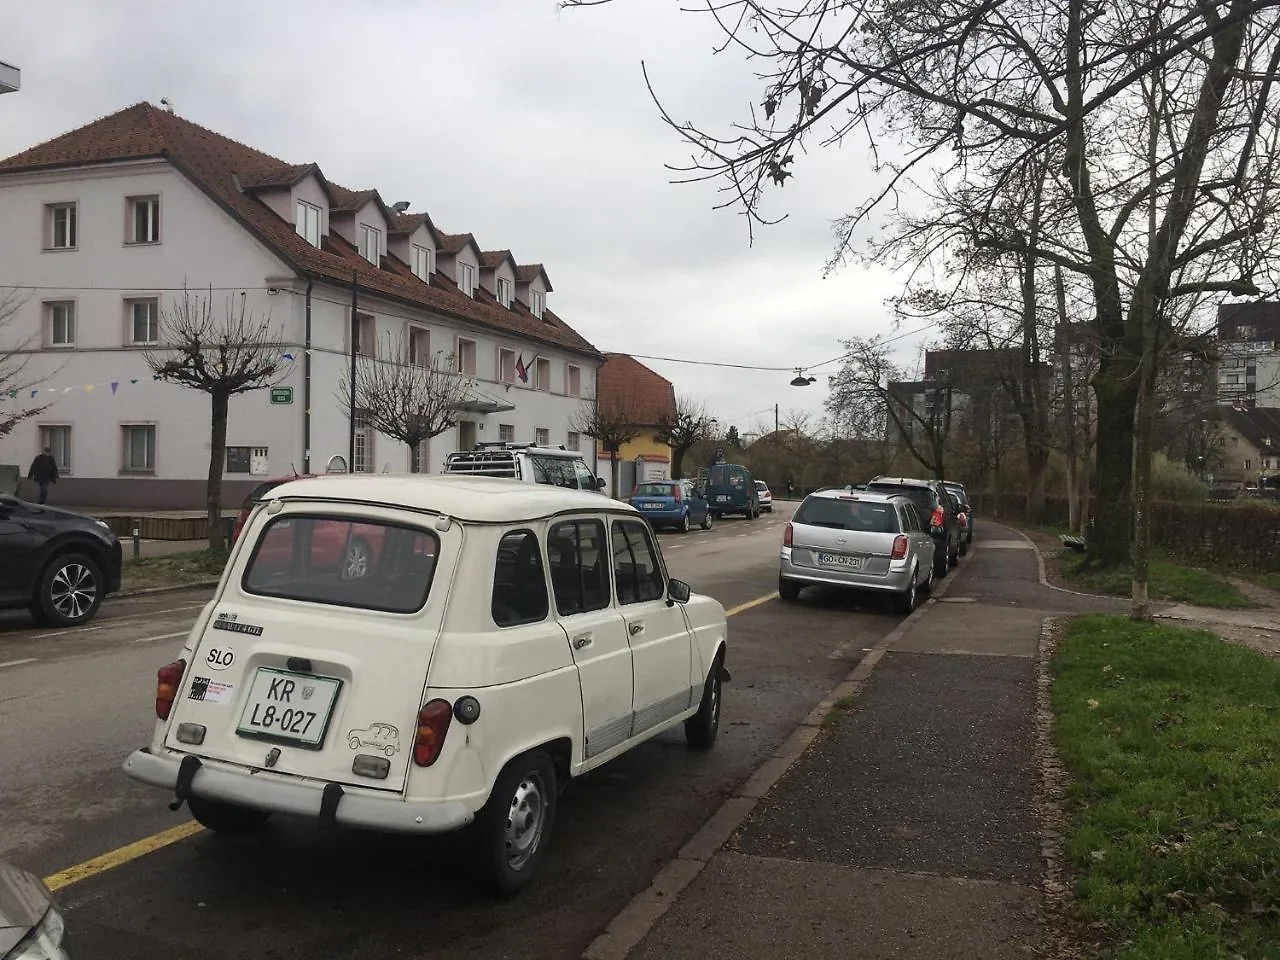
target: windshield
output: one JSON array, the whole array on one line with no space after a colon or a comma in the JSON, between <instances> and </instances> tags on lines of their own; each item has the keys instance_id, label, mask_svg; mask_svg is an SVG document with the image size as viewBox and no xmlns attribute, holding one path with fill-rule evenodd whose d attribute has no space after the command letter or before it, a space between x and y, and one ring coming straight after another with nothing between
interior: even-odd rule
<instances>
[{"instance_id":1,"label":"windshield","mask_svg":"<svg viewBox=\"0 0 1280 960\"><path fill-rule=\"evenodd\" d=\"M647 482L637 485L635 491L635 495L640 496L652 496L669 497L673 496L673 484L660 482Z\"/></svg>"},{"instance_id":2,"label":"windshield","mask_svg":"<svg viewBox=\"0 0 1280 960\"><path fill-rule=\"evenodd\" d=\"M713 486L725 486L728 484L729 473L727 465L721 464L711 467L709 472L708 483Z\"/></svg>"},{"instance_id":3,"label":"windshield","mask_svg":"<svg viewBox=\"0 0 1280 960\"><path fill-rule=\"evenodd\" d=\"M368 520L333 517L292 515L272 519L260 536L241 582L247 593L278 598L400 613L416 612L425 603L436 564L439 542L433 532Z\"/></svg>"},{"instance_id":4,"label":"windshield","mask_svg":"<svg viewBox=\"0 0 1280 960\"><path fill-rule=\"evenodd\" d=\"M899 533L897 512L893 504L880 502L863 502L825 497L810 497L804 501L794 517L794 522L807 525L876 533Z\"/></svg>"}]
</instances>

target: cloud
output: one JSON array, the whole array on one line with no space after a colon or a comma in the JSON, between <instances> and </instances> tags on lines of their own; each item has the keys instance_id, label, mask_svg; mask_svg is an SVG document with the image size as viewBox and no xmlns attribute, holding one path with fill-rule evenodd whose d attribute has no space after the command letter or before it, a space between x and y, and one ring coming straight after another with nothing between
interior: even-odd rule
<instances>
[{"instance_id":1,"label":"cloud","mask_svg":"<svg viewBox=\"0 0 1280 960\"><path fill-rule=\"evenodd\" d=\"M686 162L690 150L662 120L643 83L642 60L673 118L723 126L744 115L759 92L752 65L733 52L712 55L719 33L707 17L681 13L676 2L626 0L586 10L558 11L553 0L413 3L408 0L231 2L195 5L143 0L121 9L94 0L27 5L8 19L0 57L23 69L23 91L0 99L0 154L6 155L139 100L172 99L181 115L293 162L315 161L336 181L353 188L377 187L387 201L408 200L450 232L471 231L485 248L509 247L521 261L544 261L555 286L551 306L602 349L787 368L837 357L840 337L889 329L883 298L895 290L888 271L851 266L824 281L820 271L832 248L830 221L864 197L871 177L864 144L799 157L797 175L769 199L769 210L789 219L758 231L752 246L741 215L713 208L725 199L713 183L676 186L664 165ZM788 386L791 373L738 371L653 361L653 367L726 417L774 405L819 412L826 393L825 377L803 391Z\"/></svg>"}]
</instances>

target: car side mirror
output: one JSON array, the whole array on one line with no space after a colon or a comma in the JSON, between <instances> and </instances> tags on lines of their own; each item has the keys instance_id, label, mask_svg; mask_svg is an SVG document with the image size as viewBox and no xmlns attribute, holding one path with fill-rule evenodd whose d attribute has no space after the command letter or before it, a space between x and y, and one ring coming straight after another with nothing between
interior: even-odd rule
<instances>
[{"instance_id":1,"label":"car side mirror","mask_svg":"<svg viewBox=\"0 0 1280 960\"><path fill-rule=\"evenodd\" d=\"M595 477L595 489L602 489L606 486L606 482L605 478L601 477Z\"/></svg>"},{"instance_id":2,"label":"car side mirror","mask_svg":"<svg viewBox=\"0 0 1280 960\"><path fill-rule=\"evenodd\" d=\"M668 585L668 599L669 603L677 603L684 604L689 602L691 595L691 587L686 583L677 579L671 579Z\"/></svg>"}]
</instances>

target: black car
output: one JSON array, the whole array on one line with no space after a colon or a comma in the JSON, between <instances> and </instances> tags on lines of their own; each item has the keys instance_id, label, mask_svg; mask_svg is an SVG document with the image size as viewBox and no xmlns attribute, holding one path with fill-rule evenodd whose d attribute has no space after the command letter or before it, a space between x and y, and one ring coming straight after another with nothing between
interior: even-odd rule
<instances>
[{"instance_id":1,"label":"black car","mask_svg":"<svg viewBox=\"0 0 1280 960\"><path fill-rule=\"evenodd\" d=\"M877 477L865 485L868 491L907 496L914 502L929 525L929 532L936 545L934 567L935 577L945 576L951 566L955 566L959 560L962 536L958 520L959 502L938 481L907 478Z\"/></svg>"},{"instance_id":2,"label":"black car","mask_svg":"<svg viewBox=\"0 0 1280 960\"><path fill-rule=\"evenodd\" d=\"M948 481L943 481L944 488L955 497L960 506L960 510L965 514L966 522L964 531L965 541L962 551L968 546L972 544L974 533L974 517L970 500L964 485L958 482Z\"/></svg>"},{"instance_id":3,"label":"black car","mask_svg":"<svg viewBox=\"0 0 1280 960\"><path fill-rule=\"evenodd\" d=\"M122 548L118 539L105 522L69 511L27 502L11 496L0 496L0 608L26 607L38 620L60 626L73 626L86 622L96 613L105 596L121 589Z\"/></svg>"}]
</instances>

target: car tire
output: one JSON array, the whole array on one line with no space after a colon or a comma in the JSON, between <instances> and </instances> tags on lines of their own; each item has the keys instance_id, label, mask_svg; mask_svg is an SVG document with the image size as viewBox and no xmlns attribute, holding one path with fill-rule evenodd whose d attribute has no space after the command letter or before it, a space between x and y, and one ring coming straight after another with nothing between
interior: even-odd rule
<instances>
[{"instance_id":1,"label":"car tire","mask_svg":"<svg viewBox=\"0 0 1280 960\"><path fill-rule=\"evenodd\" d=\"M935 578L942 578L946 576L949 570L949 563L947 549L940 551L935 550L933 566L933 570Z\"/></svg>"},{"instance_id":2,"label":"car tire","mask_svg":"<svg viewBox=\"0 0 1280 960\"><path fill-rule=\"evenodd\" d=\"M934 587L935 573L934 567L931 563L927 579L921 587L922 590L927 593L932 593Z\"/></svg>"},{"instance_id":3,"label":"car tire","mask_svg":"<svg viewBox=\"0 0 1280 960\"><path fill-rule=\"evenodd\" d=\"M950 567L954 567L958 565L959 561L959 548L958 545L951 547L948 557L948 563Z\"/></svg>"},{"instance_id":4,"label":"car tire","mask_svg":"<svg viewBox=\"0 0 1280 960\"><path fill-rule=\"evenodd\" d=\"M556 815L558 792L555 766L550 756L542 749L517 756L505 766L495 782L488 800L477 816L474 826L475 862L481 878L492 893L505 897L517 893L531 882L544 856Z\"/></svg>"},{"instance_id":5,"label":"car tire","mask_svg":"<svg viewBox=\"0 0 1280 960\"><path fill-rule=\"evenodd\" d=\"M683 515L679 526L680 532L686 534L690 532L691 526L689 514L687 510Z\"/></svg>"},{"instance_id":6,"label":"car tire","mask_svg":"<svg viewBox=\"0 0 1280 960\"><path fill-rule=\"evenodd\" d=\"M779 576L778 588L778 592L781 599L790 602L798 601L802 587L797 582Z\"/></svg>"},{"instance_id":7,"label":"car tire","mask_svg":"<svg viewBox=\"0 0 1280 960\"><path fill-rule=\"evenodd\" d=\"M348 741L349 748L353 750L359 749L361 745L360 741L358 737L350 737Z\"/></svg>"},{"instance_id":8,"label":"car tire","mask_svg":"<svg viewBox=\"0 0 1280 960\"><path fill-rule=\"evenodd\" d=\"M44 621L57 626L70 627L87 622L97 611L103 598L103 578L98 562L80 553L66 553L56 556L45 568L40 578L36 602L40 607Z\"/></svg>"},{"instance_id":9,"label":"car tire","mask_svg":"<svg viewBox=\"0 0 1280 960\"><path fill-rule=\"evenodd\" d=\"M722 703L722 677L721 672L722 656L718 653L707 676L698 711L684 723L686 741L690 747L698 749L710 749L717 739Z\"/></svg>"},{"instance_id":10,"label":"car tire","mask_svg":"<svg viewBox=\"0 0 1280 960\"><path fill-rule=\"evenodd\" d=\"M214 833L226 836L242 836L250 834L259 829L270 817L270 812L194 796L189 796L187 802L193 816L200 824Z\"/></svg>"},{"instance_id":11,"label":"car tire","mask_svg":"<svg viewBox=\"0 0 1280 960\"><path fill-rule=\"evenodd\" d=\"M905 615L909 615L915 610L918 598L916 581L919 569L912 569L908 587L895 597L895 606L898 613Z\"/></svg>"},{"instance_id":12,"label":"car tire","mask_svg":"<svg viewBox=\"0 0 1280 960\"><path fill-rule=\"evenodd\" d=\"M701 526L703 530L711 530L713 525L713 513L709 510L705 514Z\"/></svg>"},{"instance_id":13,"label":"car tire","mask_svg":"<svg viewBox=\"0 0 1280 960\"><path fill-rule=\"evenodd\" d=\"M364 537L355 537L350 542L344 555L342 565L343 579L362 579L371 573L373 554L372 546Z\"/></svg>"},{"instance_id":14,"label":"car tire","mask_svg":"<svg viewBox=\"0 0 1280 960\"><path fill-rule=\"evenodd\" d=\"M963 556L967 555L968 549L968 539L962 539L958 551L959 556Z\"/></svg>"}]
</instances>

